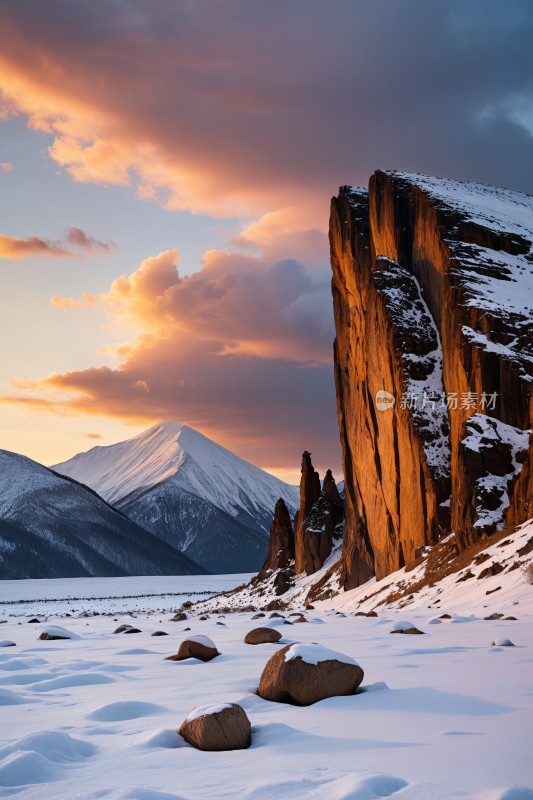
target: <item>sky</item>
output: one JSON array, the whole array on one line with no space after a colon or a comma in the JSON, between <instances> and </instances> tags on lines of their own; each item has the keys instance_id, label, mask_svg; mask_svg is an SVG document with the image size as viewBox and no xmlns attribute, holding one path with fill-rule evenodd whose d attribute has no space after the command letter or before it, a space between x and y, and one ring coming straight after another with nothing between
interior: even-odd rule
<instances>
[{"instance_id":1,"label":"sky","mask_svg":"<svg viewBox=\"0 0 533 800\"><path fill-rule=\"evenodd\" d=\"M92 446L123 441L162 419L186 422L251 462L296 483L302 450L311 450L317 468L342 476L332 364L333 323L327 231L330 199L342 184L366 185L373 170L390 168L495 184L533 194L533 6L529 0L401 0L158 0L92 0L91 4L59 0L2 0L0 10L0 446L52 465Z\"/></svg>"}]
</instances>

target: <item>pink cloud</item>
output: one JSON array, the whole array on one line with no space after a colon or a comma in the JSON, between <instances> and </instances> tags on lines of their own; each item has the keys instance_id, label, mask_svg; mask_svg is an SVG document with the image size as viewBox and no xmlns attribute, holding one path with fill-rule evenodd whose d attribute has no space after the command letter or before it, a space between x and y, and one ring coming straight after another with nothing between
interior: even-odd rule
<instances>
[{"instance_id":1,"label":"pink cloud","mask_svg":"<svg viewBox=\"0 0 533 800\"><path fill-rule=\"evenodd\" d=\"M294 468L303 449L314 447L334 464L339 462L331 357L332 328L329 290L319 276L295 261L272 262L264 257L208 251L202 271L185 277L179 276L177 251L167 251L143 261L137 270L114 281L107 293L73 299L55 298L54 305L59 308L100 306L107 309L114 326L121 323L136 327L137 335L116 348L105 348L117 358L117 367L91 367L30 381L13 382L20 394L3 398L2 402L29 404L33 397L38 409L63 414L92 414L149 423L162 419L179 419L197 427L256 463Z\"/></svg>"},{"instance_id":2,"label":"pink cloud","mask_svg":"<svg viewBox=\"0 0 533 800\"><path fill-rule=\"evenodd\" d=\"M25 238L13 237L0 234L0 258L16 260L38 256L63 257L86 255L108 255L116 248L113 242L108 243L102 242L78 228L69 228L61 239L53 240L36 236L32 236Z\"/></svg>"},{"instance_id":3,"label":"pink cloud","mask_svg":"<svg viewBox=\"0 0 533 800\"><path fill-rule=\"evenodd\" d=\"M0 165L0 172L8 173L10 172L14 169L14 165L10 162L1 162Z\"/></svg>"}]
</instances>

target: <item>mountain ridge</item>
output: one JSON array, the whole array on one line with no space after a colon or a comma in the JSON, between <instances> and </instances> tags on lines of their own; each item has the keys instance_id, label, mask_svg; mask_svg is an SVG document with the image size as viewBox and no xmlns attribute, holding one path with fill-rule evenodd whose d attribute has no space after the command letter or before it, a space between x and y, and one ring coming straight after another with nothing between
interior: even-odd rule
<instances>
[{"instance_id":1,"label":"mountain ridge","mask_svg":"<svg viewBox=\"0 0 533 800\"><path fill-rule=\"evenodd\" d=\"M128 517L166 542L213 572L247 572L259 569L264 559L268 545L268 532L275 504L281 496L294 512L300 491L251 464L184 423L167 421L158 423L135 437L113 445L97 446L52 467L60 474L69 476L90 487Z\"/></svg>"}]
</instances>

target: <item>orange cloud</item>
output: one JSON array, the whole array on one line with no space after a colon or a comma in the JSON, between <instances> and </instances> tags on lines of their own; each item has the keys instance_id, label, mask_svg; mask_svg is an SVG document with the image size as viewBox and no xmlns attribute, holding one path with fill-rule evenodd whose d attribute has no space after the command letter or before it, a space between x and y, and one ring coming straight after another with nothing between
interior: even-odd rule
<instances>
[{"instance_id":1,"label":"orange cloud","mask_svg":"<svg viewBox=\"0 0 533 800\"><path fill-rule=\"evenodd\" d=\"M172 250L144 260L133 273L116 278L107 293L71 299L55 298L54 305L59 308L100 306L107 310L112 322L134 327L138 334L118 347L108 346L105 351L117 359L117 368L102 366L51 375L42 379L12 382L19 394L1 398L0 402L23 403L53 413L90 414L148 423L163 419L182 419L255 462L292 467L306 447L325 453L332 464L339 462L331 356L333 334L329 283L294 260L273 262L266 258L213 250L206 253L202 270L186 277L179 274L177 251Z\"/></svg>"},{"instance_id":2,"label":"orange cloud","mask_svg":"<svg viewBox=\"0 0 533 800\"><path fill-rule=\"evenodd\" d=\"M55 240L34 236L25 238L13 237L0 234L0 258L17 260L39 256L62 257L85 255L109 255L115 248L115 244L102 242L78 228L69 228L61 239Z\"/></svg>"},{"instance_id":3,"label":"orange cloud","mask_svg":"<svg viewBox=\"0 0 533 800\"><path fill-rule=\"evenodd\" d=\"M0 172L2 172L6 173L10 172L14 169L14 165L10 162L1 162L0 165Z\"/></svg>"}]
</instances>

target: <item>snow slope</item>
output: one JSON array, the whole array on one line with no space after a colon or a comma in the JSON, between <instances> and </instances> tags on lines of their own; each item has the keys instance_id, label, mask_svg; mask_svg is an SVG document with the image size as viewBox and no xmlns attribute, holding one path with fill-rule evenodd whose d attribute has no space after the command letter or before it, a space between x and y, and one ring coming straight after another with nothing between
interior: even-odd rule
<instances>
[{"instance_id":1,"label":"snow slope","mask_svg":"<svg viewBox=\"0 0 533 800\"><path fill-rule=\"evenodd\" d=\"M0 450L0 578L103 576L142 574L197 574L202 571L195 563L161 541L110 506L90 489L55 473L43 466L21 455Z\"/></svg>"},{"instance_id":2,"label":"snow slope","mask_svg":"<svg viewBox=\"0 0 533 800\"><path fill-rule=\"evenodd\" d=\"M251 628L266 621L251 621L252 613L210 617L202 622L195 613L182 623L169 622L170 613L136 614L134 622L141 634L113 635L118 624L132 621L131 616L50 619L80 638L60 641L38 641L43 624L27 624L36 609L28 605L25 616L10 618L1 626L3 637L17 645L0 650L0 710L4 723L0 730L0 796L28 800L135 800L341 800L533 800L530 737L533 721L531 682L533 615L525 597L533 588L526 585L512 607L516 621L485 620L463 605L469 616L458 616L456 604L444 605L451 618L434 625L435 611L420 607L406 612L387 607L375 619L316 609L306 613L307 623L287 624L291 618L267 620L284 635L279 644L245 645L242 639ZM264 664L280 646L298 642L314 654L313 642L356 661L366 673L361 687L354 696L330 698L305 708L262 700L255 692ZM248 750L214 753L197 751L178 736L178 728L196 706L221 706L233 702L241 704L252 723L252 745ZM166 661L187 635L208 635L222 654L208 663ZM425 636L389 635L407 617ZM508 602L499 601L489 595L489 610L507 611ZM115 593L130 592L130 579L116 579ZM146 595L168 579L145 579ZM508 637L516 647L491 644ZM27 581L27 598L40 594ZM161 598L162 605L174 609L173 598ZM207 589L210 578L202 577L198 585ZM165 630L169 636L151 637L156 630Z\"/></svg>"},{"instance_id":3,"label":"snow slope","mask_svg":"<svg viewBox=\"0 0 533 800\"><path fill-rule=\"evenodd\" d=\"M283 497L293 512L299 503L299 490L243 460L186 425L165 421L130 440L106 447L96 447L54 467L58 472L70 476L92 488L133 520L210 571L217 572L241 572L258 570L264 561L268 543L267 535L275 504L279 497Z\"/></svg>"}]
</instances>

